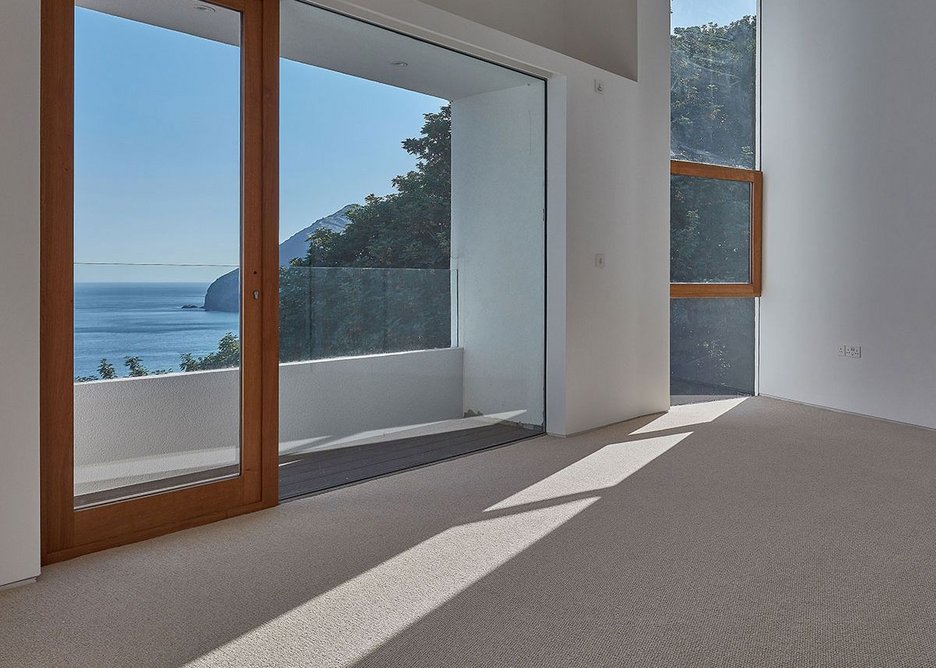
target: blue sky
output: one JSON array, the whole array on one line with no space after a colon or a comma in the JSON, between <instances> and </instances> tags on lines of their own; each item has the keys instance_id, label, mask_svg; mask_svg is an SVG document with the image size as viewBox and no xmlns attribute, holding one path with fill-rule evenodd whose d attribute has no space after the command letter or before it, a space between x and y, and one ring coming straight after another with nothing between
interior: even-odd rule
<instances>
[{"instance_id":1,"label":"blue sky","mask_svg":"<svg viewBox=\"0 0 936 668\"><path fill-rule=\"evenodd\" d=\"M239 241L239 49L80 8L76 10L75 163L75 261L87 262L206 264L237 264ZM391 178L412 169L415 161L399 145L404 138L418 135L425 113L439 110L443 100L283 60L281 119L281 240L318 219L371 193L384 194L392 191ZM209 281L227 269L77 267L76 281Z\"/></svg>"},{"instance_id":2,"label":"blue sky","mask_svg":"<svg viewBox=\"0 0 936 668\"><path fill-rule=\"evenodd\" d=\"M683 27L704 24L710 22L725 24L744 16L756 14L756 0L671 0L672 11L671 22L672 27Z\"/></svg>"}]
</instances>

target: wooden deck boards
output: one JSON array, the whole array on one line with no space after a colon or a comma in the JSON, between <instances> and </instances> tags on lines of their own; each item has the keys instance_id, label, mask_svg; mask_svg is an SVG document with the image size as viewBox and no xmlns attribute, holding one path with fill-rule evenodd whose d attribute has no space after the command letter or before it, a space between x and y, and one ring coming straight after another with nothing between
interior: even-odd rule
<instances>
[{"instance_id":1,"label":"wooden deck boards","mask_svg":"<svg viewBox=\"0 0 936 668\"><path fill-rule=\"evenodd\" d=\"M328 450L280 458L280 499L287 499L457 456L533 436L539 433L514 425L498 424L443 433L413 437L379 443Z\"/></svg>"},{"instance_id":2,"label":"wooden deck boards","mask_svg":"<svg viewBox=\"0 0 936 668\"><path fill-rule=\"evenodd\" d=\"M534 436L540 433L512 424L496 424L441 433L385 441L280 457L280 499L284 500L321 491L353 482L364 480ZM198 484L238 474L239 466L228 466L81 495L75 497L75 508L88 507L131 497L157 493L174 488Z\"/></svg>"}]
</instances>

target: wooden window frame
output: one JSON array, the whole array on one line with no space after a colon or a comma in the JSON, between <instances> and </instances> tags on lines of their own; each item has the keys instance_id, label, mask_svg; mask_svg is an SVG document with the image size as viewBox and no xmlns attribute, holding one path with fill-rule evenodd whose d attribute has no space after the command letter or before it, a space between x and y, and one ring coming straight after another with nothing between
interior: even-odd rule
<instances>
[{"instance_id":1,"label":"wooden window frame","mask_svg":"<svg viewBox=\"0 0 936 668\"><path fill-rule=\"evenodd\" d=\"M88 508L74 509L73 263L74 259L74 0L41 0L41 58L40 353L40 440L42 563L47 564L276 505L278 501L278 188L279 0L204 0L210 4L241 12L242 197L241 262L242 273L241 472L237 477ZM256 290L261 294L258 300L246 298Z\"/></svg>"},{"instance_id":2,"label":"wooden window frame","mask_svg":"<svg viewBox=\"0 0 936 668\"><path fill-rule=\"evenodd\" d=\"M751 187L750 281L746 283L671 283L670 298L747 298L760 297L762 290L762 228L763 206L763 175L761 171L736 168L700 163L672 160L670 174L674 175L749 183Z\"/></svg>"}]
</instances>

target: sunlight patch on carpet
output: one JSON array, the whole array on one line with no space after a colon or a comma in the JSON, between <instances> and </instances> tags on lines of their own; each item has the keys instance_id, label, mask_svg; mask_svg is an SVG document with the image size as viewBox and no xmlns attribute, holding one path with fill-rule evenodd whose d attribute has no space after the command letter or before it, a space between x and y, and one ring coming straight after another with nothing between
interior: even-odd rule
<instances>
[{"instance_id":1,"label":"sunlight patch on carpet","mask_svg":"<svg viewBox=\"0 0 936 668\"><path fill-rule=\"evenodd\" d=\"M596 492L617 485L629 476L689 436L692 432L610 444L486 509L487 512L580 494Z\"/></svg>"},{"instance_id":2,"label":"sunlight patch on carpet","mask_svg":"<svg viewBox=\"0 0 936 668\"><path fill-rule=\"evenodd\" d=\"M670 411L644 426L631 433L637 435L673 429L678 429L700 424L709 423L724 415L745 401L747 397L734 398L701 403L687 404L672 407Z\"/></svg>"},{"instance_id":3,"label":"sunlight patch on carpet","mask_svg":"<svg viewBox=\"0 0 936 668\"><path fill-rule=\"evenodd\" d=\"M574 517L598 499L588 498L544 508L509 514L450 528L315 598L273 619L187 664L192 667L226 665L348 666L352 665Z\"/></svg>"}]
</instances>

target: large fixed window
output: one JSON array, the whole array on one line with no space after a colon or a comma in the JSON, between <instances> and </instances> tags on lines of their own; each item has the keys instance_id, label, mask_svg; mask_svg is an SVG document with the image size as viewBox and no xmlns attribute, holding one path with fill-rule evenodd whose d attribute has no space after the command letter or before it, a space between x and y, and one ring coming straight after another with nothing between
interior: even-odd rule
<instances>
[{"instance_id":1,"label":"large fixed window","mask_svg":"<svg viewBox=\"0 0 936 668\"><path fill-rule=\"evenodd\" d=\"M750 395L756 393L756 300L761 294L763 176L756 168L757 124L757 0L710 1L672 0L671 73L671 392L674 402L726 395Z\"/></svg>"},{"instance_id":2,"label":"large fixed window","mask_svg":"<svg viewBox=\"0 0 936 668\"><path fill-rule=\"evenodd\" d=\"M280 495L291 497L539 434L544 431L545 84L542 80L294 0L282 3L281 57L280 390Z\"/></svg>"}]
</instances>

